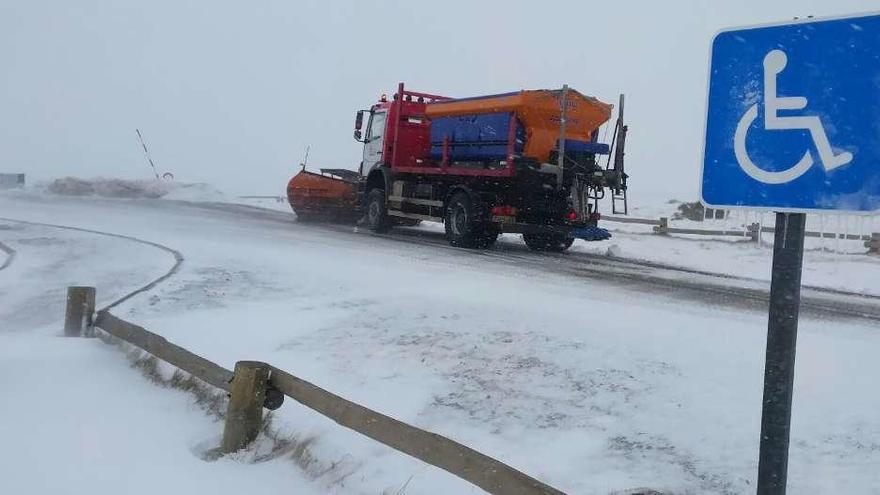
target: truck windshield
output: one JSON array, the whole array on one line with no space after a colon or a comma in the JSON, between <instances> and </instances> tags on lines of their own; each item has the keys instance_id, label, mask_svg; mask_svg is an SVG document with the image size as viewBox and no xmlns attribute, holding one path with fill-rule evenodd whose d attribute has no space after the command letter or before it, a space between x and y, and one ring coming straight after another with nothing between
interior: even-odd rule
<instances>
[{"instance_id":1,"label":"truck windshield","mask_svg":"<svg viewBox=\"0 0 880 495\"><path fill-rule=\"evenodd\" d=\"M380 113L374 113L371 118L367 136L367 141L373 141L381 138L383 134L385 122L385 111Z\"/></svg>"}]
</instances>

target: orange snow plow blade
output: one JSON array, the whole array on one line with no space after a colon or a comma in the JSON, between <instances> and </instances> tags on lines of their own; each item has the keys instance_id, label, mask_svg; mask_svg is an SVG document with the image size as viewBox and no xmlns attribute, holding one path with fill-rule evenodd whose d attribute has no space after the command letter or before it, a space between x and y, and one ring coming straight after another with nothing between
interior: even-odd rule
<instances>
[{"instance_id":1,"label":"orange snow plow blade","mask_svg":"<svg viewBox=\"0 0 880 495\"><path fill-rule=\"evenodd\" d=\"M289 181L287 189L288 200L298 219L302 221L355 221L359 173L350 170L340 169L321 169L321 174L302 170Z\"/></svg>"}]
</instances>

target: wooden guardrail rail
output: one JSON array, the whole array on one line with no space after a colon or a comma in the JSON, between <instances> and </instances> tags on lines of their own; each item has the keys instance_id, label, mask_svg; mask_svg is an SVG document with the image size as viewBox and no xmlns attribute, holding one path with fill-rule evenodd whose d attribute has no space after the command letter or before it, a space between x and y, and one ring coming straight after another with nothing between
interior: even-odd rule
<instances>
[{"instance_id":1,"label":"wooden guardrail rail","mask_svg":"<svg viewBox=\"0 0 880 495\"><path fill-rule=\"evenodd\" d=\"M562 494L562 492L545 484L490 457L443 436L420 429L344 399L279 369L273 367L270 383L286 395L342 425L397 450L454 474L492 494L524 495L529 494Z\"/></svg>"},{"instance_id":2,"label":"wooden guardrail rail","mask_svg":"<svg viewBox=\"0 0 880 495\"><path fill-rule=\"evenodd\" d=\"M159 359L172 365L217 388L230 392L233 372L168 341L164 338L141 327L123 320L111 314L107 311L99 311L93 325L109 334L145 351Z\"/></svg>"},{"instance_id":3,"label":"wooden guardrail rail","mask_svg":"<svg viewBox=\"0 0 880 495\"><path fill-rule=\"evenodd\" d=\"M345 399L269 364L255 361L238 361L233 372L169 341L158 335L103 310L92 321L95 293L92 287L71 287L68 293L65 335L73 336L90 335L95 328L145 351L205 382L230 394L220 452L229 453L242 449L255 439L262 426L264 408L277 409L286 396L348 428L401 452L444 470L492 494L517 495L564 495L564 493L497 460L446 437L410 425Z\"/></svg>"}]
</instances>

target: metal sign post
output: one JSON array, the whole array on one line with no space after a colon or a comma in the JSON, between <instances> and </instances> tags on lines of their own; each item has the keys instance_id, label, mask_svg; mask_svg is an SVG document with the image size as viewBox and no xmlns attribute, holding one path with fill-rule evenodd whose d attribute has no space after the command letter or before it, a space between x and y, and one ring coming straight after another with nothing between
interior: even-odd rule
<instances>
[{"instance_id":1,"label":"metal sign post","mask_svg":"<svg viewBox=\"0 0 880 495\"><path fill-rule=\"evenodd\" d=\"M880 117L876 81L880 80L880 15L866 15L829 19L813 19L721 31L712 42L701 189L701 200L707 208L742 208L776 211L776 220L767 341L757 489L759 495L783 495L786 491L790 426L806 212L820 211L871 213L880 209L880 159L875 130Z\"/></svg>"},{"instance_id":2,"label":"metal sign post","mask_svg":"<svg viewBox=\"0 0 880 495\"><path fill-rule=\"evenodd\" d=\"M805 226L806 215L802 213L777 213L773 259L766 354L757 493L761 495L784 494L786 490L791 411L800 295Z\"/></svg>"}]
</instances>

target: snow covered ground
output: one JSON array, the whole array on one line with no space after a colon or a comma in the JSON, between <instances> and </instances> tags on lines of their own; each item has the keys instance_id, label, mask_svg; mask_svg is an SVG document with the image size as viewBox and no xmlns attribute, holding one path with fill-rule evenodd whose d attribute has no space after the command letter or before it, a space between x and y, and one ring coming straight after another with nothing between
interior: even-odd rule
<instances>
[{"instance_id":1,"label":"snow covered ground","mask_svg":"<svg viewBox=\"0 0 880 495\"><path fill-rule=\"evenodd\" d=\"M676 493L752 493L756 470L766 314L721 300L700 303L637 285L622 287L599 278L510 263L506 253L481 253L364 234L280 222L243 209L212 208L164 201L69 198L14 193L0 195L0 216L78 226L146 238L180 250L186 258L182 270L165 284L124 304L115 312L227 367L242 359L264 360L352 400L418 426L447 435L571 493L604 494L643 485ZM75 282L96 285L104 302L158 275L172 262L166 254L116 240L0 222L0 240L18 251L14 265L0 273L2 359L4 386L23 407L0 409L4 437L18 441L0 456L18 491L75 492L96 486L155 492L206 481L217 494L258 478L265 493L289 492L306 482L313 493L479 493L455 478L344 429L293 402L286 403L273 418L277 434L303 447L292 461L287 454L257 465L226 459L208 464L199 455L218 442L221 426L179 392L154 386L128 367L124 357L94 340L57 339L65 286ZM878 493L880 452L880 396L871 392L878 371L876 321L818 318L801 319L790 469L790 493ZM728 270L743 270L737 250L761 252L769 269L769 251L718 241L698 241L724 253ZM614 241L625 255L637 239L650 239L655 250L695 242L635 234L618 235ZM38 383L59 383L64 387L32 387L11 381L20 365L32 370ZM57 467L52 478L34 475L35 463ZM567 263L564 257L533 255L548 264Z\"/></svg>"},{"instance_id":2,"label":"snow covered ground","mask_svg":"<svg viewBox=\"0 0 880 495\"><path fill-rule=\"evenodd\" d=\"M195 404L190 396L172 389L157 388L129 365L125 355L90 339L72 339L60 337L66 286L80 284L97 285L100 306L164 273L174 261L164 252L129 241L79 232L0 221L0 241L16 250L15 261L0 273L0 384L6 393L0 412L0 436L6 444L0 452L0 472L4 493L36 494L115 493L137 494L174 493L241 493L252 489L255 477L264 478L269 492L318 493L305 484L302 475L281 462L248 466L230 459L209 463L199 457L206 447L218 444L222 425Z\"/></svg>"},{"instance_id":3,"label":"snow covered ground","mask_svg":"<svg viewBox=\"0 0 880 495\"><path fill-rule=\"evenodd\" d=\"M612 242L614 255L623 258L649 261L674 266L715 273L766 281L770 280L773 243L773 234L763 234L763 243L760 247L746 238L685 235L678 234L667 236L655 235L650 226L606 223L605 227L610 227L614 235ZM803 272L803 284L814 287L823 287L863 294L880 295L880 256L866 254L867 250L862 241L845 241L806 239ZM669 226L682 228L719 229L731 228L720 222L671 221ZM608 252L608 247L593 243L579 242L575 249L582 252L599 254ZM731 227L742 230L742 223L730 222Z\"/></svg>"},{"instance_id":4,"label":"snow covered ground","mask_svg":"<svg viewBox=\"0 0 880 495\"><path fill-rule=\"evenodd\" d=\"M616 235L614 242L619 246L619 256L650 261L759 280L769 280L773 241L773 234L765 233L760 246L744 238L683 235L661 236L654 235L650 226L606 222L605 226L613 229ZM810 286L832 288L846 291L878 295L880 291L880 255L866 255L865 241L807 238L805 244L803 283ZM670 227L716 230L743 230L752 222L773 228L775 214L746 211L729 211L730 218L697 222L685 219L675 220L673 216L680 204L657 194L650 194L635 201L635 206L630 212L631 217L656 219L662 216L670 218ZM880 232L880 216L846 216L809 214L807 218L807 229L811 231L857 235L869 235L873 232ZM596 252L603 247L581 242L578 246L586 252Z\"/></svg>"}]
</instances>

